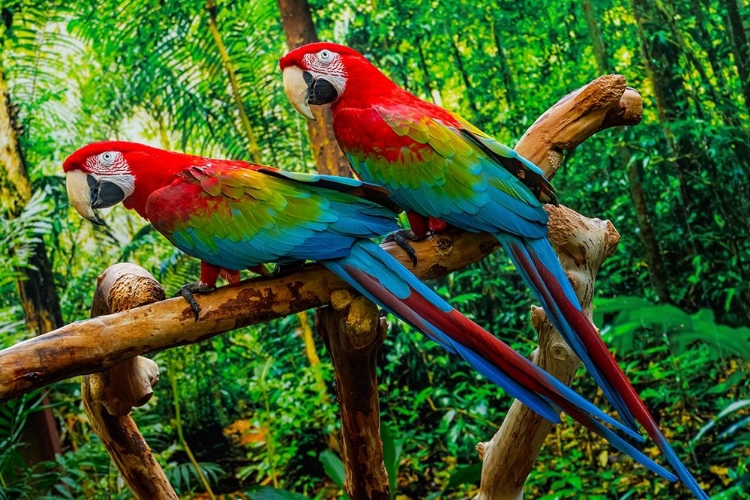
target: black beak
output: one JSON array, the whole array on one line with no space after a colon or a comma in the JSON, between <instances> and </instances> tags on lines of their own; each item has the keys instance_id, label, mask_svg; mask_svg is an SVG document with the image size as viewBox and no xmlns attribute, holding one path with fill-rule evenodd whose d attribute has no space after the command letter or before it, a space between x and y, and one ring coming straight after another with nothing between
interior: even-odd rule
<instances>
[{"instance_id":1,"label":"black beak","mask_svg":"<svg viewBox=\"0 0 750 500\"><path fill-rule=\"evenodd\" d=\"M115 184L104 180L97 180L93 175L87 175L87 181L90 191L91 207L95 209L106 208L113 206L125 199L125 193L121 188Z\"/></svg>"},{"instance_id":2,"label":"black beak","mask_svg":"<svg viewBox=\"0 0 750 500\"><path fill-rule=\"evenodd\" d=\"M115 184L104 180L100 180L91 174L87 174L79 170L75 170L67 173L66 178L66 185L69 199L72 205L79 214L88 220L99 225L104 225L97 215L94 209L110 207L124 200L125 194L123 190Z\"/></svg>"},{"instance_id":3,"label":"black beak","mask_svg":"<svg viewBox=\"0 0 750 500\"><path fill-rule=\"evenodd\" d=\"M313 77L309 72L305 71L303 75L304 80L308 88L308 104L317 105L323 105L332 103L338 98L338 94L334 86L328 81L322 78L314 79Z\"/></svg>"}]
</instances>

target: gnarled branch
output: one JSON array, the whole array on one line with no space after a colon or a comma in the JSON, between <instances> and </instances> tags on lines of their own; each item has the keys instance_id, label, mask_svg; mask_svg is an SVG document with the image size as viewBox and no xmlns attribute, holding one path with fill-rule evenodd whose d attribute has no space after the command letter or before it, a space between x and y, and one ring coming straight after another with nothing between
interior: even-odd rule
<instances>
[{"instance_id":1,"label":"gnarled branch","mask_svg":"<svg viewBox=\"0 0 750 500\"><path fill-rule=\"evenodd\" d=\"M82 400L90 424L99 437L136 498L146 500L177 500L177 496L129 413L132 407L144 405L152 396L152 387L158 379L158 369L155 363L149 359L137 356L112 367L109 371L85 376L82 382ZM145 304L163 300L165 296L163 289L150 274L141 268L132 264L117 264L110 267L100 276L92 305L91 317L123 311Z\"/></svg>"},{"instance_id":2,"label":"gnarled branch","mask_svg":"<svg viewBox=\"0 0 750 500\"><path fill-rule=\"evenodd\" d=\"M330 303L331 292L349 287L321 265L309 265L301 271L280 277L251 279L234 286L225 286L212 293L197 297L202 310L199 320L195 322L192 310L182 298L166 300L131 310L74 323L0 351L0 403L66 378L105 370L137 355L202 341L219 334L245 326L264 322ZM497 242L491 235L450 232L414 244L421 261L414 272L423 279L439 277L482 259L496 248ZM410 269L411 259L394 243L384 247Z\"/></svg>"}]
</instances>

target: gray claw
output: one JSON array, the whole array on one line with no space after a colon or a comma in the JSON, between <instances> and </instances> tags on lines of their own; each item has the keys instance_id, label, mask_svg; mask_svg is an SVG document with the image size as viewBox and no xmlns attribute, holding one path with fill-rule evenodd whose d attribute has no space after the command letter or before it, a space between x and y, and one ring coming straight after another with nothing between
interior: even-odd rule
<instances>
[{"instance_id":1,"label":"gray claw","mask_svg":"<svg viewBox=\"0 0 750 500\"><path fill-rule=\"evenodd\" d=\"M182 296L190 306L194 314L196 323L198 320L201 309L194 296L195 293L208 293L214 290L216 287L211 287L201 282L197 282L193 283L189 283L181 287L173 296L174 297Z\"/></svg>"},{"instance_id":2,"label":"gray claw","mask_svg":"<svg viewBox=\"0 0 750 500\"><path fill-rule=\"evenodd\" d=\"M413 231L401 229L390 234L382 241L387 242L393 241L409 255L413 263L413 267L416 267L418 263L417 251L410 245L409 241L419 241L419 238L415 235Z\"/></svg>"}]
</instances>

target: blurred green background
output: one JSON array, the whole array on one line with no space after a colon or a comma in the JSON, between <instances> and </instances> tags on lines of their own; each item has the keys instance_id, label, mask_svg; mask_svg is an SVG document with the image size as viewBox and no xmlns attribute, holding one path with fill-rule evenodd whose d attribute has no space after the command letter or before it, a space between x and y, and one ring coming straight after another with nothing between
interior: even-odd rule
<instances>
[{"instance_id":1,"label":"blurred green background","mask_svg":"<svg viewBox=\"0 0 750 500\"><path fill-rule=\"evenodd\" d=\"M319 38L352 45L408 90L457 112L506 144L514 144L535 119L561 97L602 74L620 72L644 96L643 124L600 132L568 156L554 181L560 202L588 216L611 219L622 238L617 252L605 262L597 280L595 322L680 455L715 499L750 498L750 284L749 176L750 172L750 11L747 0L425 1L421 0L309 1ZM8 180L9 165L0 164L0 254L6 256L0 272L0 347L31 337L16 284L48 269L64 324L87 317L98 274L114 262L132 261L150 270L170 293L198 276L198 262L178 252L136 215L119 206L105 214L106 227L93 227L68 208L60 162L72 151L93 140L124 139L201 154L261 161L284 169L308 171L315 165L305 122L286 102L276 61L287 50L279 5L271 0L168 0L76 1L0 0L0 91L6 88L32 190L19 193ZM307 323L294 316L155 355L163 376L152 401L133 415L181 497L208 498L184 449L187 442L215 493L231 498L341 498L339 426L331 363L319 339L315 339L319 363L303 349ZM504 393L407 327L394 321L379 359L382 418L395 499L466 498L476 494L479 476L475 444L490 439L512 402ZM130 494L84 417L77 378L0 406L0 498L130 498ZM661 481L576 424L566 422L549 437L526 487L528 499L688 499L687 489ZM437 291L465 313L527 355L535 346L534 332L529 323L530 296L502 251L434 284ZM62 455L38 463L38 418L42 395L47 394L60 432ZM585 372L573 387L602 406L605 401Z\"/></svg>"}]
</instances>

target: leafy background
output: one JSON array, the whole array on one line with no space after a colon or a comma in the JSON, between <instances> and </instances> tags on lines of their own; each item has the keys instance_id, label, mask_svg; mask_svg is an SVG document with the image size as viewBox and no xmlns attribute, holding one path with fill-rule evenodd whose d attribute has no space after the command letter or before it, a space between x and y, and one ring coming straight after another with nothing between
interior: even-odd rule
<instances>
[{"instance_id":1,"label":"leafy background","mask_svg":"<svg viewBox=\"0 0 750 500\"><path fill-rule=\"evenodd\" d=\"M320 38L353 45L406 89L458 112L502 141L512 145L536 117L564 95L607 71L621 73L644 96L644 122L637 127L601 132L570 155L554 181L562 202L582 213L612 220L623 239L599 274L595 321L670 439L714 499L750 498L750 376L750 316L748 203L750 95L747 0L536 0L529 2L392 0L310 1ZM90 226L68 208L60 164L67 154L89 141L119 138L208 155L258 160L290 170L312 170L314 163L304 120L286 103L276 65L286 48L277 4L269 0L103 1L1 0L0 66L21 131L20 139L35 194L19 216L2 215L0 241L6 264L0 270L0 347L29 337L15 286L39 240L45 242L65 323L87 318L97 274L116 261L133 261L151 270L170 292L198 275L197 261L184 257L135 215L118 206L106 214L107 228ZM152 402L133 414L180 496L206 498L203 485L185 450L190 447L213 490L230 498L340 498L342 475L332 369L322 344L316 340L317 356L306 356L302 338L309 324L294 316L155 355L163 376ZM379 359L383 430L395 498L466 498L477 492L479 463L474 446L492 435L512 402L505 394L405 326L394 322ZM0 406L0 498L130 498L129 493L85 419L77 379L56 384L47 390L65 449L52 463L29 460L30 418L42 407L40 392ZM550 436L526 487L529 498L689 498L683 488L658 480L579 426L566 421ZM502 251L433 285L458 308L526 354L534 347L534 333L528 323L529 296ZM602 406L603 399L585 373L573 385ZM235 78L231 81L216 40L224 44Z\"/></svg>"}]
</instances>

